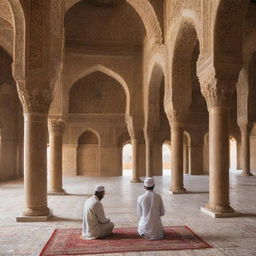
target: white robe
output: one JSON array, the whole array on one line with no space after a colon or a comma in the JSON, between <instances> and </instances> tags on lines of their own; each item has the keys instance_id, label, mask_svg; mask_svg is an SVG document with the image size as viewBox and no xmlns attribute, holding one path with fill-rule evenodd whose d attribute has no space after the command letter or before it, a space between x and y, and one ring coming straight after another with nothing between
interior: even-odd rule
<instances>
[{"instance_id":1,"label":"white robe","mask_svg":"<svg viewBox=\"0 0 256 256\"><path fill-rule=\"evenodd\" d=\"M160 195L155 193L155 192L148 190L145 193L140 196L139 196L137 204L137 214L140 216L140 220L138 226L138 233L141 235L145 235L145 237L151 240L160 239L162 239L164 235L164 232L160 217L164 215L165 212L162 199Z\"/></svg>"},{"instance_id":2,"label":"white robe","mask_svg":"<svg viewBox=\"0 0 256 256\"><path fill-rule=\"evenodd\" d=\"M114 225L109 219L105 217L105 212L104 214L103 206L99 200L97 196L94 195L87 199L84 205L83 216L82 236L86 239L94 239L98 238L103 237L110 234L112 232Z\"/></svg>"}]
</instances>

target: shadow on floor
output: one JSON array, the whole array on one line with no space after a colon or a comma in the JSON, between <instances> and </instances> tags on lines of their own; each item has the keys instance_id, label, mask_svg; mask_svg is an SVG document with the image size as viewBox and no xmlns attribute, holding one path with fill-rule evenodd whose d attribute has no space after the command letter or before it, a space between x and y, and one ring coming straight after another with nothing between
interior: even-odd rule
<instances>
[{"instance_id":1,"label":"shadow on floor","mask_svg":"<svg viewBox=\"0 0 256 256\"><path fill-rule=\"evenodd\" d=\"M241 213L241 216L237 216L240 217L251 217L256 218L256 213Z\"/></svg>"},{"instance_id":2,"label":"shadow on floor","mask_svg":"<svg viewBox=\"0 0 256 256\"><path fill-rule=\"evenodd\" d=\"M209 191L188 191L184 194L209 194Z\"/></svg>"},{"instance_id":3,"label":"shadow on floor","mask_svg":"<svg viewBox=\"0 0 256 256\"><path fill-rule=\"evenodd\" d=\"M71 193L67 193L63 195L66 196L82 196L89 197L93 195L91 194L77 194L73 193L75 194Z\"/></svg>"},{"instance_id":4,"label":"shadow on floor","mask_svg":"<svg viewBox=\"0 0 256 256\"><path fill-rule=\"evenodd\" d=\"M55 222L62 222L60 221L69 222L82 222L82 219L80 219L66 218L55 216L50 216L48 220L48 221L52 222L50 221Z\"/></svg>"}]
</instances>

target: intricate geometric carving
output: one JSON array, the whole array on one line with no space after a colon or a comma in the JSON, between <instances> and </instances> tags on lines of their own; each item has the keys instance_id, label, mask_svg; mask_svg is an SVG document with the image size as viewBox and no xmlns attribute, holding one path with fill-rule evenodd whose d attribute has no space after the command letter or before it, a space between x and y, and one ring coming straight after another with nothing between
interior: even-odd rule
<instances>
[{"instance_id":1,"label":"intricate geometric carving","mask_svg":"<svg viewBox=\"0 0 256 256\"><path fill-rule=\"evenodd\" d=\"M214 37L214 42L215 58L217 57L226 59L227 55L234 61L240 61L241 55L241 35L242 35L241 31L242 23L248 3L248 0L222 0L219 4L217 10L215 25L214 32L215 30ZM232 40L235 38L237 40Z\"/></svg>"},{"instance_id":2,"label":"intricate geometric carving","mask_svg":"<svg viewBox=\"0 0 256 256\"><path fill-rule=\"evenodd\" d=\"M192 10L199 16L200 16L201 8L201 0L173 0L171 1L167 1L168 6L168 10L170 10L170 18L168 24L169 25L176 19L180 16L179 13L181 13L182 9L188 9Z\"/></svg>"},{"instance_id":3,"label":"intricate geometric carving","mask_svg":"<svg viewBox=\"0 0 256 256\"><path fill-rule=\"evenodd\" d=\"M50 55L53 59L57 59L61 61L64 44L64 40L63 19L63 4L62 6L63 2L62 0L53 0L51 1L50 10L50 28L51 34L50 41L51 39Z\"/></svg>"},{"instance_id":4,"label":"intricate geometric carving","mask_svg":"<svg viewBox=\"0 0 256 256\"><path fill-rule=\"evenodd\" d=\"M13 19L12 12L9 5L7 0L1 0L0 3L0 17L7 21L8 22L14 27L14 21Z\"/></svg>"},{"instance_id":5,"label":"intricate geometric carving","mask_svg":"<svg viewBox=\"0 0 256 256\"><path fill-rule=\"evenodd\" d=\"M40 0L32 0L30 4L30 29L29 33L30 37L29 46L29 70L37 70L42 68L43 66L43 60L44 30L44 1Z\"/></svg>"},{"instance_id":6,"label":"intricate geometric carving","mask_svg":"<svg viewBox=\"0 0 256 256\"><path fill-rule=\"evenodd\" d=\"M65 127L65 123L62 119L58 118L49 118L48 121L48 129L51 134L58 135L62 135L64 131Z\"/></svg>"},{"instance_id":7,"label":"intricate geometric carving","mask_svg":"<svg viewBox=\"0 0 256 256\"><path fill-rule=\"evenodd\" d=\"M237 94L237 119L238 123L243 122L248 122L249 112L248 114L249 107L248 109L249 97L249 89L248 76L247 72L245 68L243 68L240 73L238 82L236 86Z\"/></svg>"},{"instance_id":8,"label":"intricate geometric carving","mask_svg":"<svg viewBox=\"0 0 256 256\"><path fill-rule=\"evenodd\" d=\"M169 122L172 127L183 127L188 117L189 113L189 111L179 110L175 110L173 109L166 112Z\"/></svg>"},{"instance_id":9,"label":"intricate geometric carving","mask_svg":"<svg viewBox=\"0 0 256 256\"><path fill-rule=\"evenodd\" d=\"M236 80L232 80L226 79L227 80L219 79L215 78L215 73L211 73L210 75L209 73L208 81L205 80L203 84L201 82L201 91L206 100L208 108L209 109L213 107L229 107L231 102L232 94L233 94L235 90Z\"/></svg>"},{"instance_id":10,"label":"intricate geometric carving","mask_svg":"<svg viewBox=\"0 0 256 256\"><path fill-rule=\"evenodd\" d=\"M238 120L238 125L241 131L250 131L253 127L253 123L251 123L245 120L242 121L241 119L239 122Z\"/></svg>"},{"instance_id":11,"label":"intricate geometric carving","mask_svg":"<svg viewBox=\"0 0 256 256\"><path fill-rule=\"evenodd\" d=\"M145 26L147 33L148 36L154 38L156 44L162 44L162 32L160 24L157 16L153 7L149 2L148 0L127 0L127 1L130 5L134 7L135 11L138 13L142 20Z\"/></svg>"},{"instance_id":12,"label":"intricate geometric carving","mask_svg":"<svg viewBox=\"0 0 256 256\"><path fill-rule=\"evenodd\" d=\"M13 56L13 48L14 32L13 28L10 23L1 18L0 19L0 43L4 50L11 56Z\"/></svg>"},{"instance_id":13,"label":"intricate geometric carving","mask_svg":"<svg viewBox=\"0 0 256 256\"><path fill-rule=\"evenodd\" d=\"M33 88L27 88L25 85L26 81L16 81L18 82L17 91L18 89L18 94L22 104L24 112L27 113L43 113L47 114L49 110L51 102L52 102L52 90L49 88L42 88L42 89L37 87Z\"/></svg>"}]
</instances>

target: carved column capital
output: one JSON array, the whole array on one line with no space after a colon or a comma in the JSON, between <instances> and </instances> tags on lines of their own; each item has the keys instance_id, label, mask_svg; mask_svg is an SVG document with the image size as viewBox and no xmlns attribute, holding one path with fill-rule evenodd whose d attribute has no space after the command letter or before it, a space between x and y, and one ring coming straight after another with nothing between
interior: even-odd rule
<instances>
[{"instance_id":1,"label":"carved column capital","mask_svg":"<svg viewBox=\"0 0 256 256\"><path fill-rule=\"evenodd\" d=\"M131 138L132 139L137 139L143 137L143 130L142 121L141 123L142 118L137 116L126 116L126 122L128 131Z\"/></svg>"},{"instance_id":2,"label":"carved column capital","mask_svg":"<svg viewBox=\"0 0 256 256\"><path fill-rule=\"evenodd\" d=\"M204 81L204 83L201 83L201 92L202 94L205 98L207 103L208 109L215 107L224 107L228 108L230 105L233 92L234 94L236 84L236 80L224 79L218 79L213 75L209 77L208 81Z\"/></svg>"},{"instance_id":3,"label":"carved column capital","mask_svg":"<svg viewBox=\"0 0 256 256\"><path fill-rule=\"evenodd\" d=\"M246 131L244 130L248 131L252 131L251 130L253 127L253 123L249 122L245 120L239 120L238 123L238 125L241 131Z\"/></svg>"},{"instance_id":4,"label":"carved column capital","mask_svg":"<svg viewBox=\"0 0 256 256\"><path fill-rule=\"evenodd\" d=\"M178 111L173 109L172 111L168 111L167 116L170 123L171 127L183 127L188 117L189 113L188 111L182 111L184 110Z\"/></svg>"},{"instance_id":5,"label":"carved column capital","mask_svg":"<svg viewBox=\"0 0 256 256\"><path fill-rule=\"evenodd\" d=\"M207 104L208 108L219 107L224 107L229 108L232 96L236 88L236 84L238 80L238 76L239 72L238 65L230 65L222 66L222 73L216 71L216 69L211 61L208 65L201 65L199 72L198 70L198 75L200 82L202 95L205 97Z\"/></svg>"},{"instance_id":6,"label":"carved column capital","mask_svg":"<svg viewBox=\"0 0 256 256\"><path fill-rule=\"evenodd\" d=\"M57 118L49 118L48 121L48 127L49 133L56 135L62 135L64 131L65 128L65 124L64 120Z\"/></svg>"},{"instance_id":7,"label":"carved column capital","mask_svg":"<svg viewBox=\"0 0 256 256\"><path fill-rule=\"evenodd\" d=\"M38 88L40 87L29 88L26 86L26 82L25 80L16 81L18 82L17 91L18 89L18 94L22 104L24 112L27 113L43 113L48 114L49 109L52 101L52 90L49 88Z\"/></svg>"}]
</instances>

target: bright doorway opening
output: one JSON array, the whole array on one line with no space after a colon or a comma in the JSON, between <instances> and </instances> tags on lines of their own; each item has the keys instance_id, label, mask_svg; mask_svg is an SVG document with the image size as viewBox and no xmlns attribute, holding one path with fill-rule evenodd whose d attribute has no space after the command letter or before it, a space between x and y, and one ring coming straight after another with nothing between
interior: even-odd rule
<instances>
[{"instance_id":1,"label":"bright doorway opening","mask_svg":"<svg viewBox=\"0 0 256 256\"><path fill-rule=\"evenodd\" d=\"M167 175L171 175L171 146L169 142L164 142L164 144L162 146L162 160L163 172L163 176Z\"/></svg>"},{"instance_id":2,"label":"bright doorway opening","mask_svg":"<svg viewBox=\"0 0 256 256\"><path fill-rule=\"evenodd\" d=\"M131 143L128 143L124 145L122 151L122 175L125 176L132 176L132 147Z\"/></svg>"},{"instance_id":3,"label":"bright doorway opening","mask_svg":"<svg viewBox=\"0 0 256 256\"><path fill-rule=\"evenodd\" d=\"M230 170L236 170L237 168L237 143L235 139L236 138L230 137L229 143L230 147L229 162L230 163L229 166Z\"/></svg>"}]
</instances>

